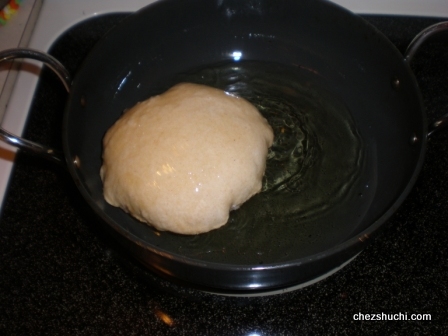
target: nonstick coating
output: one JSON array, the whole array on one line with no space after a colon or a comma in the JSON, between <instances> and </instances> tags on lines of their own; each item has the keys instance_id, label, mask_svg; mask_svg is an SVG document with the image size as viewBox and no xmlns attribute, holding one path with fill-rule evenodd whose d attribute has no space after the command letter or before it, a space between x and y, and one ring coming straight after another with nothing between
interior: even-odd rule
<instances>
[{"instance_id":1,"label":"nonstick coating","mask_svg":"<svg viewBox=\"0 0 448 336\"><path fill-rule=\"evenodd\" d=\"M163 0L149 6L127 18L100 41L86 59L76 75L65 113L63 136L64 148L70 172L84 197L119 241L126 246L131 254L152 270L168 278L219 292L242 292L265 291L299 284L331 271L359 253L381 225L393 214L412 188L422 164L426 142L426 121L417 84L410 69L394 46L373 27L362 19L340 7L325 1L259 0L255 1L201 0L191 1ZM180 75L202 67L233 62L237 65L246 61L266 62L318 74L332 94L340 98L350 112L362 139L365 153L364 166L368 173L360 177L364 189L359 191L359 201L347 204L337 209L338 216L334 223L304 229L297 220L274 222L271 228L265 232L268 242L259 247L256 242L244 241L257 226L222 234L218 231L191 238L157 231L133 219L121 210L108 205L103 198L99 172L101 165L102 139L106 131L126 109L151 96L162 92L177 82ZM229 240L239 240L241 251L228 251L233 246ZM277 246L288 240L287 252ZM207 235L213 235L213 243L208 244ZM235 51L241 53L241 59L235 58ZM191 247L187 252L182 248L186 244Z\"/></svg>"}]
</instances>

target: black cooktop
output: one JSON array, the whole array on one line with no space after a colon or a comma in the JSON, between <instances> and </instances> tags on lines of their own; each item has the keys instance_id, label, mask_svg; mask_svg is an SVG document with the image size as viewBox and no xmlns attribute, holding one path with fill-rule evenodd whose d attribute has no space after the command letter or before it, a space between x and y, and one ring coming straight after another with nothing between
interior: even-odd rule
<instances>
[{"instance_id":1,"label":"black cooktop","mask_svg":"<svg viewBox=\"0 0 448 336\"><path fill-rule=\"evenodd\" d=\"M245 298L220 296L206 293L161 279L127 258L125 252L108 238L97 224L97 219L80 195L65 169L37 158L18 154L0 220L0 334L5 335L47 334L52 335L107 335L111 334L138 335L348 335L371 334L408 335L440 335L448 333L448 137L446 130L433 137L429 143L425 164L415 187L403 205L386 225L380 237L346 267L328 278L304 289L273 296ZM448 39L443 36L427 42L412 65L421 87L429 121L448 111ZM61 123L66 94L58 80L49 70L43 70L28 121L25 136L29 139L61 148ZM128 14L119 13L90 19L70 29L57 40L50 50L73 74L96 41ZM410 41L421 29L441 20L425 18L384 16L365 16L376 26L403 52ZM387 314L387 318L408 319L393 321L358 321L360 314ZM411 321L412 314L430 314L431 320Z\"/></svg>"}]
</instances>

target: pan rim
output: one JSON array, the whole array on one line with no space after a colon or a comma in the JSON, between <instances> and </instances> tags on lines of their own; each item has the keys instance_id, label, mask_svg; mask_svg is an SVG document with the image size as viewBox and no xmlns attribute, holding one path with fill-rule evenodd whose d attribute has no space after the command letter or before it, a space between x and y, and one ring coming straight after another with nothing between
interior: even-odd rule
<instances>
[{"instance_id":1,"label":"pan rim","mask_svg":"<svg viewBox=\"0 0 448 336\"><path fill-rule=\"evenodd\" d=\"M70 156L70 152L65 130L64 129L63 145L69 171L74 181L84 198L99 217L121 235L142 247L146 250L165 258L185 264L200 267L207 267L208 269L228 271L258 271L284 269L308 263L334 255L350 248L366 245L378 230L397 210L405 200L413 188L417 180L424 163L427 141L426 137L423 137L418 145L420 148L417 163L406 186L395 200L381 216L373 222L364 230L355 236L345 241L326 250L301 258L260 265L246 264L232 264L209 261L203 261L166 250L162 247L155 247L119 226L111 219L104 212L92 198L79 177L77 169ZM423 102L417 82L409 66L404 65L409 73L409 77L413 80L413 85L419 101L422 120L422 126L423 134L427 133L427 121L423 106ZM372 25L357 15L351 14L358 19L365 21L365 23L374 28L380 38L386 40L390 47L396 50L396 53L401 55L394 45L380 32ZM67 118L67 112L64 115L64 127L68 127ZM345 12L349 11L337 5L331 3L331 5L342 8ZM132 15L138 15L144 9ZM148 6L148 7L158 4L154 3Z\"/></svg>"}]
</instances>

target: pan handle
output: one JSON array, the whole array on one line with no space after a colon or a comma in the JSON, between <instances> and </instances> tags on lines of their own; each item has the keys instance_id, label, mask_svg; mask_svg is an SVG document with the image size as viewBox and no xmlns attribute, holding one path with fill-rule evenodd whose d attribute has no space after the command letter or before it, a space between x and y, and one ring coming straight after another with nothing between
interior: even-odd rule
<instances>
[{"instance_id":1,"label":"pan handle","mask_svg":"<svg viewBox=\"0 0 448 336\"><path fill-rule=\"evenodd\" d=\"M69 73L61 63L49 54L35 50L26 48L15 48L6 50L0 52L0 62L21 58L27 58L37 60L42 62L55 72L62 82L68 93L70 90L71 82L71 78ZM46 158L61 164L65 164L64 156L62 152L25 139L9 132L0 126L0 139L6 143L24 151Z\"/></svg>"},{"instance_id":2,"label":"pan handle","mask_svg":"<svg viewBox=\"0 0 448 336\"><path fill-rule=\"evenodd\" d=\"M404 60L409 64L411 63L415 55L425 41L432 36L443 31L448 31L448 21L443 21L445 22L440 22L428 27L415 36L416 37L412 40L404 54L405 56ZM436 132L448 126L448 113L428 126L428 130L427 137L429 138Z\"/></svg>"}]
</instances>

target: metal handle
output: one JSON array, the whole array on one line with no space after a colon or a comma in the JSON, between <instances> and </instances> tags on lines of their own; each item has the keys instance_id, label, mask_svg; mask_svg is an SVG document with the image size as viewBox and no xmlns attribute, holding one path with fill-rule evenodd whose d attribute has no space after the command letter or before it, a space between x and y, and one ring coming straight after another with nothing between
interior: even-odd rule
<instances>
[{"instance_id":1,"label":"metal handle","mask_svg":"<svg viewBox=\"0 0 448 336\"><path fill-rule=\"evenodd\" d=\"M23 48L7 49L0 52L0 62L21 58L27 58L37 60L42 62L47 66L59 77L68 93L70 90L71 82L71 78L69 73L66 69L60 62L50 55L36 50ZM62 152L50 148L28 140L13 134L0 127L0 140L24 151L38 155L59 163L66 163Z\"/></svg>"},{"instance_id":2,"label":"metal handle","mask_svg":"<svg viewBox=\"0 0 448 336\"><path fill-rule=\"evenodd\" d=\"M405 61L409 64L411 63L415 55L425 41L432 36L443 31L448 31L448 21L444 21L446 22L441 22L428 27L419 33L411 42L405 52ZM431 137L435 132L440 130L448 126L448 113L439 119L434 122L428 126L428 131L427 138Z\"/></svg>"}]
</instances>

